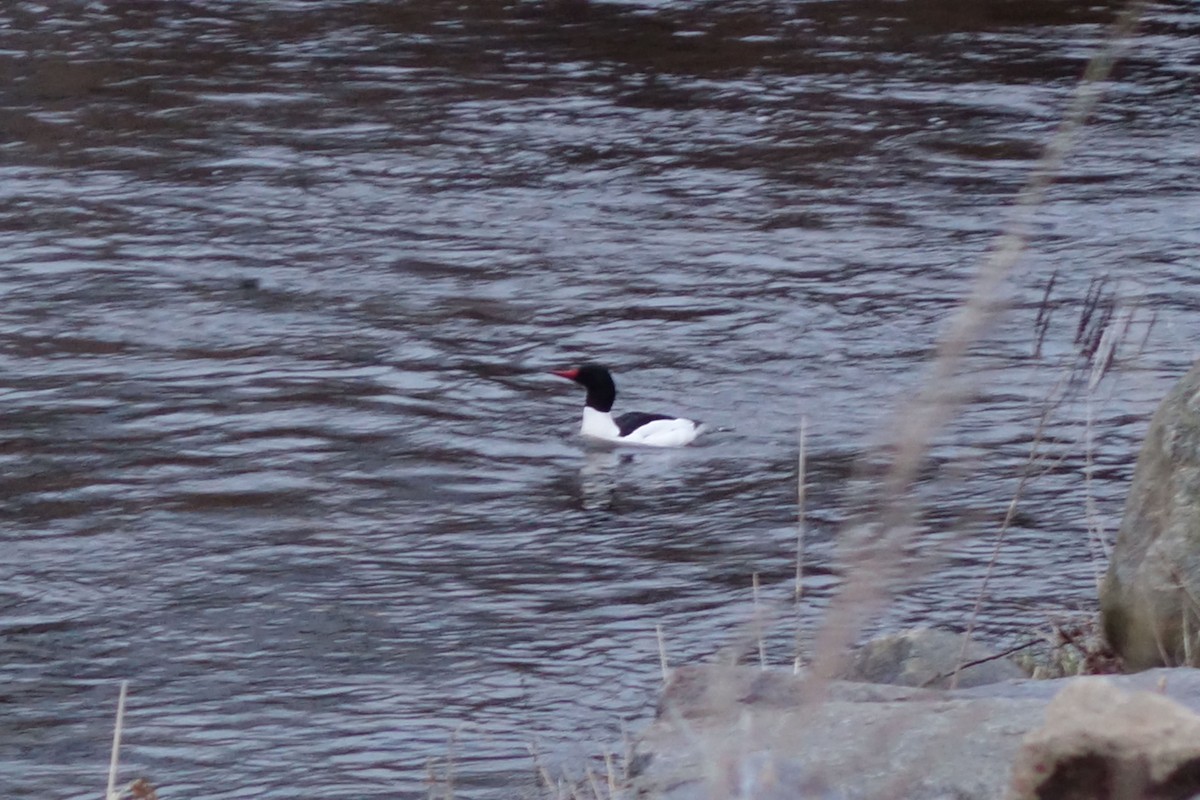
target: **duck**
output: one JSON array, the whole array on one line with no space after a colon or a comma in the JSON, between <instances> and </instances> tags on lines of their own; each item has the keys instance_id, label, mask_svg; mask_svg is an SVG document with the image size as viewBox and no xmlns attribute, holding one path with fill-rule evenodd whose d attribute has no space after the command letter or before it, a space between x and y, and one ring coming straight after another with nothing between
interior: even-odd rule
<instances>
[{"instance_id":1,"label":"duck","mask_svg":"<svg viewBox=\"0 0 1200 800\"><path fill-rule=\"evenodd\" d=\"M551 371L551 374L567 379L583 386L587 391L580 432L582 436L602 441L660 447L679 447L688 445L695 440L703 427L703 423L690 419L646 412L628 412L614 418L611 412L617 393L612 375L606 367L598 364L586 364L571 369Z\"/></svg>"}]
</instances>

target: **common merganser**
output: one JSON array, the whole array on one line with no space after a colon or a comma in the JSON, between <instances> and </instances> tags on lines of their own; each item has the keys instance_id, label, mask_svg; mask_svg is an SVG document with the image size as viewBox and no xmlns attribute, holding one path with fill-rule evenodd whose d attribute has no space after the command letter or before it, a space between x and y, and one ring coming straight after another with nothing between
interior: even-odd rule
<instances>
[{"instance_id":1,"label":"common merganser","mask_svg":"<svg viewBox=\"0 0 1200 800\"><path fill-rule=\"evenodd\" d=\"M702 428L702 423L688 419L641 412L630 412L614 418L610 412L617 394L609 369L599 365L589 364L575 368L551 373L580 384L588 390L580 431L583 436L608 441L664 447L676 447L686 445L694 440Z\"/></svg>"}]
</instances>

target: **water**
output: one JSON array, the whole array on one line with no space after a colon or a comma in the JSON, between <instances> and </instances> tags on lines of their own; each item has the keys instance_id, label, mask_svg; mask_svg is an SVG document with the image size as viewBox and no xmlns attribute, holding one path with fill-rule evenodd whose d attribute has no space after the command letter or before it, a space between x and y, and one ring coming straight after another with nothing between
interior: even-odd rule
<instances>
[{"instance_id":1,"label":"water","mask_svg":"<svg viewBox=\"0 0 1200 800\"><path fill-rule=\"evenodd\" d=\"M751 574L761 575L763 601L785 609L794 566L797 428L808 417L808 601L801 618L811 628L844 576L834 557L841 527L857 509L861 469L899 429L894 411L924 383L928 357L1046 139L1113 9L1105 4L979 4L830 2L493 5L198 0L185 4L17 2L0 11L0 228L1 490L7 559L0 569L0 796L96 797L102 790L118 680L132 681L121 777L147 776L167 798L425 797L431 759L439 790L452 761L456 797L487 798L534 792L535 762L577 775L649 718L659 677L656 624L675 663L711 656L752 616ZM1090 486L1082 394L1053 409L1043 438L1051 459L1030 486L995 567L979 635L992 643L1020 640L1053 615L1095 604L1089 524L1115 529L1138 445L1156 401L1194 358L1197 110L1198 13L1153 6L1108 96L1038 215L1031 253L1011 285L1012 313L972 353L979 389L937 441L922 477L911 581L868 625L965 624L1044 406L1077 356L1073 338L1087 289L1099 275L1134 324L1113 368L1093 393ZM686 412L720 427L687 451L615 453L587 448L573 436L583 395L545 372L588 359L614 366L624 408ZM788 611L766 642L771 660L790 661L794 626ZM1050 324L1037 357L1033 330L1051 272Z\"/></svg>"}]
</instances>

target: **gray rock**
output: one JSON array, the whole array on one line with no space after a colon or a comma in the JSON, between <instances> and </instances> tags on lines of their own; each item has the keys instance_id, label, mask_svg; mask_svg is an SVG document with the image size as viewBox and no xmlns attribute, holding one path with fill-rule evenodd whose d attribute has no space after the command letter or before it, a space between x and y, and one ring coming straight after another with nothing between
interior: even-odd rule
<instances>
[{"instance_id":1,"label":"gray rock","mask_svg":"<svg viewBox=\"0 0 1200 800\"><path fill-rule=\"evenodd\" d=\"M1008 800L1045 800L1049 798L1190 798L1200 791L1200 716L1170 699L1152 691L1125 692L1105 680L1073 681L1050 702L1043 727L1026 735L1018 752L1009 788Z\"/></svg>"},{"instance_id":2,"label":"gray rock","mask_svg":"<svg viewBox=\"0 0 1200 800\"><path fill-rule=\"evenodd\" d=\"M1200 707L1200 669L1165 669L1107 678L1071 678L1047 681L1019 680L949 691L806 679L788 673L745 668L692 667L676 670L661 699L657 720L635 743L633 794L648 800L777 800L807 798L865 800L902 797L911 800L996 800L1009 789L1014 760L1025 736L1043 725L1050 700L1069 684L1110 681L1117 689L1158 691L1196 712Z\"/></svg>"},{"instance_id":3,"label":"gray rock","mask_svg":"<svg viewBox=\"0 0 1200 800\"><path fill-rule=\"evenodd\" d=\"M1153 417L1142 448L1101 596L1101 614L1106 637L1129 671L1157 666L1200 663L1200 550L1200 362L1168 394Z\"/></svg>"},{"instance_id":4,"label":"gray rock","mask_svg":"<svg viewBox=\"0 0 1200 800\"><path fill-rule=\"evenodd\" d=\"M873 639L853 652L847 670L839 676L847 680L928 688L949 688L960 660L964 666L958 673L957 688L965 688L1028 676L1015 662L998 656L983 645L973 640L968 642L964 654L962 634L931 628L917 628Z\"/></svg>"}]
</instances>

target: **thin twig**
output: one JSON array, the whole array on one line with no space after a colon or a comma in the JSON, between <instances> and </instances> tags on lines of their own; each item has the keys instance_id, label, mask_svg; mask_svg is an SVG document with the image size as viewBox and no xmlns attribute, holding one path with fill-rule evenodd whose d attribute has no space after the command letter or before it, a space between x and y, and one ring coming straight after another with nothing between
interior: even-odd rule
<instances>
[{"instance_id":1,"label":"thin twig","mask_svg":"<svg viewBox=\"0 0 1200 800\"><path fill-rule=\"evenodd\" d=\"M1050 298L1057 279L1057 269L1051 273L1045 288L1035 321L1035 342L1033 357L1037 359L1041 358L1044 341L1049 328L1051 312L1053 307L1050 303Z\"/></svg>"},{"instance_id":2,"label":"thin twig","mask_svg":"<svg viewBox=\"0 0 1200 800\"><path fill-rule=\"evenodd\" d=\"M116 790L116 782L118 769L120 744L123 731L123 723L128 683L128 680L122 680L120 687L117 712L114 728L106 794L106 800L119 800L119 794Z\"/></svg>"},{"instance_id":3,"label":"thin twig","mask_svg":"<svg viewBox=\"0 0 1200 800\"><path fill-rule=\"evenodd\" d=\"M1109 553L1105 539L1104 530L1097 505L1093 484L1094 480L1095 459L1094 452L1094 414L1092 393L1090 391L1085 404L1085 454L1084 475L1085 509L1089 538L1089 551L1091 555L1095 584L1098 591L1102 588L1103 573L1102 564L1107 564ZM1100 551L1099 559L1096 554L1097 546Z\"/></svg>"},{"instance_id":4,"label":"thin twig","mask_svg":"<svg viewBox=\"0 0 1200 800\"><path fill-rule=\"evenodd\" d=\"M657 637L660 659L660 665L664 684L669 680L669 667L663 627L661 623L657 623L656 628Z\"/></svg>"},{"instance_id":5,"label":"thin twig","mask_svg":"<svg viewBox=\"0 0 1200 800\"><path fill-rule=\"evenodd\" d=\"M804 588L803 582L805 557L806 523L806 458L807 416L801 416L798 440L797 515L796 554L796 566L794 590L794 599L796 618L795 649L793 663L794 674L798 674L803 663L802 648L804 628L801 606Z\"/></svg>"},{"instance_id":6,"label":"thin twig","mask_svg":"<svg viewBox=\"0 0 1200 800\"><path fill-rule=\"evenodd\" d=\"M952 674L949 689L957 688L960 672L967 666L963 663L993 574L998 562L1002 546L1015 518L1022 496L1033 475L1033 466L1038 458L1049 416L1055 404L1047 403L1042 410L1026 462L1023 468L1016 488L1007 508L1005 516L996 534L991 554L964 633L956 667Z\"/></svg>"},{"instance_id":7,"label":"thin twig","mask_svg":"<svg viewBox=\"0 0 1200 800\"><path fill-rule=\"evenodd\" d=\"M551 775L542 762L539 749L536 741L527 746L532 758L535 770L535 774L539 776L550 793L552 797L558 797L559 795L555 793L556 785Z\"/></svg>"},{"instance_id":8,"label":"thin twig","mask_svg":"<svg viewBox=\"0 0 1200 800\"><path fill-rule=\"evenodd\" d=\"M1011 647L1003 651L957 665L954 671L945 673L938 673L922 683L921 688L927 687L945 678L952 678L953 681L949 687L951 689L957 688L956 681L961 671L976 666L1010 656L1015 653L1033 646L1039 643L1040 639L1033 639L1022 644Z\"/></svg>"},{"instance_id":9,"label":"thin twig","mask_svg":"<svg viewBox=\"0 0 1200 800\"><path fill-rule=\"evenodd\" d=\"M455 792L454 786L455 782L455 771L458 738L462 728L461 724L452 734L449 743L449 751L446 760L444 797L448 800L453 800Z\"/></svg>"},{"instance_id":10,"label":"thin twig","mask_svg":"<svg viewBox=\"0 0 1200 800\"><path fill-rule=\"evenodd\" d=\"M754 572L752 575L752 589L754 612L754 616L760 669L766 670L766 661L764 635L764 631L765 625L759 602L760 586L759 572Z\"/></svg>"},{"instance_id":11,"label":"thin twig","mask_svg":"<svg viewBox=\"0 0 1200 800\"><path fill-rule=\"evenodd\" d=\"M797 526L796 569L794 595L798 604L803 596L803 578L805 547L806 470L806 443L807 417L802 416L800 421L798 459L797 500Z\"/></svg>"},{"instance_id":12,"label":"thin twig","mask_svg":"<svg viewBox=\"0 0 1200 800\"><path fill-rule=\"evenodd\" d=\"M604 800L604 797L596 780L595 774L590 767L586 769L586 778L593 795L596 800Z\"/></svg>"},{"instance_id":13,"label":"thin twig","mask_svg":"<svg viewBox=\"0 0 1200 800\"><path fill-rule=\"evenodd\" d=\"M1184 654L1184 665L1192 665L1191 640L1191 635L1189 629L1189 611L1185 604L1180 604L1181 620L1181 629Z\"/></svg>"},{"instance_id":14,"label":"thin twig","mask_svg":"<svg viewBox=\"0 0 1200 800\"><path fill-rule=\"evenodd\" d=\"M433 800L435 791L438 784L438 780L436 770L436 763L434 757L427 758L427 781L428 785L427 800Z\"/></svg>"}]
</instances>

